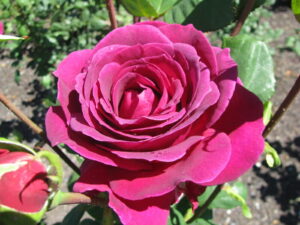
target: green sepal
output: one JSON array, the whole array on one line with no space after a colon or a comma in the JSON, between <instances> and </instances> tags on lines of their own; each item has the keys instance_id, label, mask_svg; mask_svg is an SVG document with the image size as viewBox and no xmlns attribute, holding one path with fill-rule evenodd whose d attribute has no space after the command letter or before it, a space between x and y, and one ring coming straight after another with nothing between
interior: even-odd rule
<instances>
[{"instance_id":1,"label":"green sepal","mask_svg":"<svg viewBox=\"0 0 300 225\"><path fill-rule=\"evenodd\" d=\"M276 150L267 142L265 142L265 147L264 149L265 157L267 165L271 168L273 168L277 167L281 165L281 161L279 156Z\"/></svg>"},{"instance_id":2,"label":"green sepal","mask_svg":"<svg viewBox=\"0 0 300 225\"><path fill-rule=\"evenodd\" d=\"M243 187L239 187L239 185L243 185L244 184L240 183L237 182L235 186L225 185L223 189L226 193L234 199L238 201L239 202L242 209L242 211L243 215L247 218L252 218L252 214L249 207L248 206L245 199L239 192L240 192L239 188L242 188L243 190Z\"/></svg>"},{"instance_id":3,"label":"green sepal","mask_svg":"<svg viewBox=\"0 0 300 225\"><path fill-rule=\"evenodd\" d=\"M40 222L42 219L47 210L48 201L47 200L43 207L39 212L33 213L24 213L17 211L14 209L6 206L0 205L0 224L3 225L12 225L12 223L18 225L34 225Z\"/></svg>"},{"instance_id":4,"label":"green sepal","mask_svg":"<svg viewBox=\"0 0 300 225\"><path fill-rule=\"evenodd\" d=\"M47 170L48 178L50 182L49 186L54 189L53 190L53 191L57 191L61 184L63 179L63 169L61 161L58 155L49 151L45 150L41 150L36 154L36 158L41 161L44 159L48 161Z\"/></svg>"},{"instance_id":5,"label":"green sepal","mask_svg":"<svg viewBox=\"0 0 300 225\"><path fill-rule=\"evenodd\" d=\"M0 140L0 148L9 150L10 151L14 152L18 151L25 152L35 155L36 155L36 152L31 148L25 145L18 142L12 141L1 137Z\"/></svg>"},{"instance_id":6,"label":"green sepal","mask_svg":"<svg viewBox=\"0 0 300 225\"><path fill-rule=\"evenodd\" d=\"M273 103L270 101L268 101L264 103L263 121L264 124L267 125L271 119L272 115L272 111Z\"/></svg>"}]
</instances>

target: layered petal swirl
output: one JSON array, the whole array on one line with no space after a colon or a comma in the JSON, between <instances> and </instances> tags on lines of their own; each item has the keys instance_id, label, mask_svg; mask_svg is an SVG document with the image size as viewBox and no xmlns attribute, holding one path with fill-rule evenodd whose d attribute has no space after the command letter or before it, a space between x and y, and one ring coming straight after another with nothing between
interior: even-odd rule
<instances>
[{"instance_id":1,"label":"layered petal swirl","mask_svg":"<svg viewBox=\"0 0 300 225\"><path fill-rule=\"evenodd\" d=\"M264 128L262 120L262 104L256 96L243 87L237 76L237 64L231 59L229 49L213 47L202 32L197 30L191 25L185 26L160 22L144 22L119 28L111 32L96 45L94 49L73 52L61 62L54 74L58 79L58 99L61 105L49 108L46 118L46 128L48 137L53 145L64 143L86 159L81 169L81 176L74 188L78 192L96 191L105 191L109 193L109 205L116 211L124 225L166 224L169 206L175 202L181 193L185 193L193 203L195 196L203 191L203 186L218 184L236 179L250 168L256 162L264 147L262 132Z\"/></svg>"}]
</instances>

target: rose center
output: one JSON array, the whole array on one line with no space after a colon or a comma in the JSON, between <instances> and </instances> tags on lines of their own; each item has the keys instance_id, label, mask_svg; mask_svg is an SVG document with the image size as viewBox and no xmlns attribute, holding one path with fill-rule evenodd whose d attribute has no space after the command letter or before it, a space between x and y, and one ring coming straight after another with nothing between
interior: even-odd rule
<instances>
[{"instance_id":1,"label":"rose center","mask_svg":"<svg viewBox=\"0 0 300 225\"><path fill-rule=\"evenodd\" d=\"M121 101L119 107L119 113L121 117L131 119L135 119L144 116L150 115L157 103L157 98L156 96L150 88L146 87L143 88L139 87L140 88L132 89L127 89L124 93Z\"/></svg>"}]
</instances>

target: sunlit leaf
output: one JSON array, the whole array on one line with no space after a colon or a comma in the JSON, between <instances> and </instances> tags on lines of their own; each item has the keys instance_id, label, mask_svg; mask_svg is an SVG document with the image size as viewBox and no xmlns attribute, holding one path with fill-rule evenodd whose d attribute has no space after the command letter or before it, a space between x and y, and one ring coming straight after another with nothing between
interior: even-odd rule
<instances>
[{"instance_id":1,"label":"sunlit leaf","mask_svg":"<svg viewBox=\"0 0 300 225\"><path fill-rule=\"evenodd\" d=\"M273 94L275 90L275 79L273 65L273 61L269 50L267 46L264 42L256 40L253 36L247 35L240 35L233 37L225 37L223 41L223 47L231 48L231 55L238 65L238 74L246 88L251 91L255 94L264 102L268 101Z\"/></svg>"},{"instance_id":2,"label":"sunlit leaf","mask_svg":"<svg viewBox=\"0 0 300 225\"><path fill-rule=\"evenodd\" d=\"M178 0L167 0L169 1L163 0L122 0L121 2L123 5L132 15L139 16L143 17L154 18L158 17L164 13L174 5L177 1Z\"/></svg>"}]
</instances>

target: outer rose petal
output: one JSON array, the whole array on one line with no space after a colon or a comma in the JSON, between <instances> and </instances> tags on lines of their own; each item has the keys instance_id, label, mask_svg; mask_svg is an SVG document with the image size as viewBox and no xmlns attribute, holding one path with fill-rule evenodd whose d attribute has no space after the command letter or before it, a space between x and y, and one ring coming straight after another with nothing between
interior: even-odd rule
<instances>
[{"instance_id":1,"label":"outer rose petal","mask_svg":"<svg viewBox=\"0 0 300 225\"><path fill-rule=\"evenodd\" d=\"M169 39L164 35L160 32L160 30L155 27L148 25L142 25L138 26L134 25L130 25L128 26L122 27L114 30L111 32L97 44L94 50L96 51L102 48L107 46L116 44L121 45L128 45L130 46L139 44L154 43L171 43Z\"/></svg>"},{"instance_id":2,"label":"outer rose petal","mask_svg":"<svg viewBox=\"0 0 300 225\"><path fill-rule=\"evenodd\" d=\"M53 74L58 77L58 95L57 97L60 102L63 109L68 120L70 117L70 111L74 111L71 109L75 106L72 104L72 100L70 98L70 93L74 90L75 90L76 79L77 75L81 73L83 68L87 65L87 63L91 56L92 50L86 49L87 50L82 50L73 52L66 57L59 65L57 70Z\"/></svg>"},{"instance_id":3,"label":"outer rose petal","mask_svg":"<svg viewBox=\"0 0 300 225\"><path fill-rule=\"evenodd\" d=\"M133 160L124 160L107 151L96 146L91 143L91 140L81 134L81 136L71 130L67 127L64 114L61 107L50 107L46 115L46 122L45 120L47 136L52 146L62 143L66 144L76 152L80 153L83 157L94 160L96 160L107 165L116 166L116 167L125 168L129 170L137 170L150 169L153 167L143 161Z\"/></svg>"},{"instance_id":4,"label":"outer rose petal","mask_svg":"<svg viewBox=\"0 0 300 225\"><path fill-rule=\"evenodd\" d=\"M138 201L131 201L123 199L119 197L112 192L107 184L108 181L103 173L105 170L102 169L103 165L96 163L85 163L81 169L81 176L74 186L74 191L79 192L84 192L98 190L96 191L102 192L106 191L109 192L109 205L118 215L123 225L154 225L165 225L169 214L169 209L170 205L174 203L177 197L174 191L158 197L145 199ZM95 173L95 170L100 172Z\"/></svg>"},{"instance_id":5,"label":"outer rose petal","mask_svg":"<svg viewBox=\"0 0 300 225\"><path fill-rule=\"evenodd\" d=\"M190 181L200 184L213 180L224 169L228 162L231 154L231 148L228 137L223 132L216 135L208 142L203 141L193 148L190 155L183 158L168 168L159 168L155 171L149 172L140 171L136 172L125 171L121 171L117 169L111 169L109 175L111 180L110 182L110 186L114 193L126 199L133 200L139 200L150 197L160 196L174 190L181 182Z\"/></svg>"},{"instance_id":6,"label":"outer rose petal","mask_svg":"<svg viewBox=\"0 0 300 225\"><path fill-rule=\"evenodd\" d=\"M233 180L239 177L254 165L264 148L264 141L262 134L264 127L262 119L262 115L263 109L262 104L258 98L239 84L237 84L235 92L226 111L213 128L217 130L225 132L229 135L232 147L232 154L229 163L219 176L212 181L203 183L203 185L214 185L219 184Z\"/></svg>"}]
</instances>

